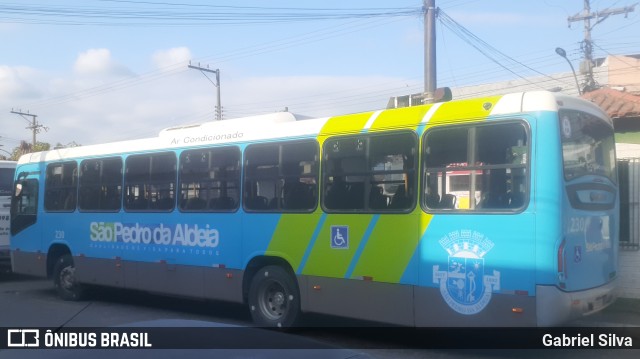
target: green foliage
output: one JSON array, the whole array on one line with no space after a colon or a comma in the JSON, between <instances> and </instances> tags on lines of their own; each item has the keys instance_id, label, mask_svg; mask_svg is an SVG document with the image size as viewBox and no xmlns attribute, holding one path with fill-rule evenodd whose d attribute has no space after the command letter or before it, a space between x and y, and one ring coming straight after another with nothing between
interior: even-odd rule
<instances>
[{"instance_id":1,"label":"green foliage","mask_svg":"<svg viewBox=\"0 0 640 359\"><path fill-rule=\"evenodd\" d=\"M626 132L624 133L615 133L615 142L618 143L623 143L640 144L640 132Z\"/></svg>"}]
</instances>

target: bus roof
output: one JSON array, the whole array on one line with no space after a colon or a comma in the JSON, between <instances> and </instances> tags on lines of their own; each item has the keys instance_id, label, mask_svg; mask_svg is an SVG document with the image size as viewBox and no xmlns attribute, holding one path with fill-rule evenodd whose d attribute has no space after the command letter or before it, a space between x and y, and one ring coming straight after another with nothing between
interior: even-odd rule
<instances>
[{"instance_id":1,"label":"bus roof","mask_svg":"<svg viewBox=\"0 0 640 359\"><path fill-rule=\"evenodd\" d=\"M18 163L51 161L74 158L105 156L116 154L152 151L164 149L226 144L242 142L265 141L286 138L298 138L321 135L359 133L364 130L373 131L389 128L416 128L437 117L440 123L464 120L475 120L492 116L497 116L538 111L557 111L561 108L578 108L611 122L604 111L594 104L579 98L546 91L533 91L431 104L330 117L312 119L287 112L279 112L271 114L191 125L171 127L161 130L158 137L93 145L56 149L49 151L27 154L21 157Z\"/></svg>"}]
</instances>

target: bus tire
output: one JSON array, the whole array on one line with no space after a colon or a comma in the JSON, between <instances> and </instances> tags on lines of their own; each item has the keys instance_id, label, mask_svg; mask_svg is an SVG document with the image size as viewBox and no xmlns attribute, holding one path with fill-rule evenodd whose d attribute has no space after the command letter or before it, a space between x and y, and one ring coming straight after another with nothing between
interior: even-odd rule
<instances>
[{"instance_id":1,"label":"bus tire","mask_svg":"<svg viewBox=\"0 0 640 359\"><path fill-rule=\"evenodd\" d=\"M84 292L82 286L76 282L75 269L72 256L69 254L65 254L58 258L54 266L53 275L54 286L58 294L63 300L72 301L76 301L81 299Z\"/></svg>"},{"instance_id":2,"label":"bus tire","mask_svg":"<svg viewBox=\"0 0 640 359\"><path fill-rule=\"evenodd\" d=\"M279 266L272 265L261 268L254 276L251 281L249 292L248 301L252 318L257 325L267 327L293 327L298 320L300 315L300 302L298 286L294 278L286 270Z\"/></svg>"}]
</instances>

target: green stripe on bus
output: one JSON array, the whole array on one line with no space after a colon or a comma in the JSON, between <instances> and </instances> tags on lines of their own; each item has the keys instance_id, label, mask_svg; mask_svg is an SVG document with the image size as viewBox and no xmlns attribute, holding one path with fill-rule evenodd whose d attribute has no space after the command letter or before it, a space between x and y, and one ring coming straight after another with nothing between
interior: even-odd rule
<instances>
[{"instance_id":1,"label":"green stripe on bus","mask_svg":"<svg viewBox=\"0 0 640 359\"><path fill-rule=\"evenodd\" d=\"M275 230L268 248L266 252L267 255L273 255L278 254L287 259L294 270L298 268L311 239L314 231L323 212L316 212L311 214L286 214L282 215Z\"/></svg>"},{"instance_id":2,"label":"green stripe on bus","mask_svg":"<svg viewBox=\"0 0 640 359\"><path fill-rule=\"evenodd\" d=\"M332 214L328 216L320 232L313 249L301 274L333 277L340 278L344 276L371 220L373 215ZM331 248L331 226L348 226L348 248L344 249L337 249Z\"/></svg>"},{"instance_id":3,"label":"green stripe on bus","mask_svg":"<svg viewBox=\"0 0 640 359\"><path fill-rule=\"evenodd\" d=\"M406 268L418 245L420 237L419 228L420 216L411 214L400 215L381 215L368 241L367 245L353 271L352 278L367 277L372 277L374 281L394 283L399 282Z\"/></svg>"}]
</instances>

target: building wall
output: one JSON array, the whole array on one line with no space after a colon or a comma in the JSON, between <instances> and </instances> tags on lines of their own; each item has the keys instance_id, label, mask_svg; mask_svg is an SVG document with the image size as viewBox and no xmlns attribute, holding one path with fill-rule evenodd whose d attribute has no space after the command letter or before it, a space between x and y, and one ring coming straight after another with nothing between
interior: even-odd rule
<instances>
[{"instance_id":1,"label":"building wall","mask_svg":"<svg viewBox=\"0 0 640 359\"><path fill-rule=\"evenodd\" d=\"M633 57L621 56L609 56L606 61L606 64L608 68L609 78L608 86L612 88L621 87L627 92L634 93L640 92L640 71L637 70L640 68L640 60Z\"/></svg>"}]
</instances>

